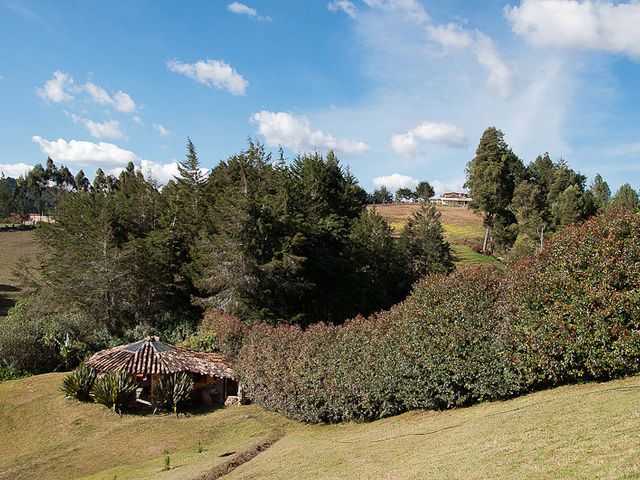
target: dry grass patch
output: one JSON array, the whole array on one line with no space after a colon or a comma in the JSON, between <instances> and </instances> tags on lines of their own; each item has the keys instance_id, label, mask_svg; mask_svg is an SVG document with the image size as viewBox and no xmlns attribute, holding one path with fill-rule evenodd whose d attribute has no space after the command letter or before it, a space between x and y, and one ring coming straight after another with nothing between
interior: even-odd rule
<instances>
[{"instance_id":1,"label":"dry grass patch","mask_svg":"<svg viewBox=\"0 0 640 480\"><path fill-rule=\"evenodd\" d=\"M32 230L23 231L13 230L0 230L0 317L6 314L7 310L14 304L20 292L12 271L18 258L22 257L35 258L38 246Z\"/></svg>"}]
</instances>

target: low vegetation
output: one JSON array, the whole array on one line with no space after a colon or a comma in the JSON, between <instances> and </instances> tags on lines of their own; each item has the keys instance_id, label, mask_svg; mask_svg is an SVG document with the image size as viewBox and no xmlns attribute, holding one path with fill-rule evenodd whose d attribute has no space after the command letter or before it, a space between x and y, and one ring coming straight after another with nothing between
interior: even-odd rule
<instances>
[{"instance_id":1,"label":"low vegetation","mask_svg":"<svg viewBox=\"0 0 640 480\"><path fill-rule=\"evenodd\" d=\"M183 371L178 373L170 374L166 375L154 385L151 394L151 403L155 410L164 410L172 412L177 415L179 409L189 398L194 386L194 382L188 374Z\"/></svg>"},{"instance_id":2,"label":"low vegetation","mask_svg":"<svg viewBox=\"0 0 640 480\"><path fill-rule=\"evenodd\" d=\"M448 276L432 275L418 282L409 298L389 311L367 318L357 318L341 326L318 324L304 330L294 326L255 325L246 337L237 365L250 398L265 407L304 422L339 422L347 420L371 420L418 408L443 409L514 396L542 388L580 381L609 379L640 371L640 325L638 316L640 279L640 217L626 211L611 210L577 227L570 227L558 234L540 254L525 259L505 273L489 268L462 269Z\"/></svg>"},{"instance_id":3,"label":"low vegetation","mask_svg":"<svg viewBox=\"0 0 640 480\"><path fill-rule=\"evenodd\" d=\"M86 402L92 399L91 394L96 378L96 371L83 365L80 366L65 376L62 383L61 388L66 397Z\"/></svg>"},{"instance_id":4,"label":"low vegetation","mask_svg":"<svg viewBox=\"0 0 640 480\"><path fill-rule=\"evenodd\" d=\"M122 414L125 408L132 406L135 401L135 397L137 384L134 378L129 374L125 372L110 372L100 376L95 381L91 393L91 395L95 402L103 405L110 409L114 412Z\"/></svg>"}]
</instances>

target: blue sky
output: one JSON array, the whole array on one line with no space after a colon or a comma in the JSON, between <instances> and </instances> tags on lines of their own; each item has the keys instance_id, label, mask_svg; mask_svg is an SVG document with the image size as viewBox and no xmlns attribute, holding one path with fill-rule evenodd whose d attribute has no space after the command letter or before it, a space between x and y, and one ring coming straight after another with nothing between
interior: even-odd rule
<instances>
[{"instance_id":1,"label":"blue sky","mask_svg":"<svg viewBox=\"0 0 640 480\"><path fill-rule=\"evenodd\" d=\"M175 171L175 161L184 158L186 137L192 137L205 168L243 149L249 136L264 143L274 151L282 144L289 159L299 152L334 150L368 190L382 184L395 188L428 179L439 191L462 188L465 168L485 127L493 125L505 131L507 142L526 163L547 150L555 160L561 157L590 178L599 171L614 189L625 181L640 187L640 3L551 0L486 1L482 2L402 0L140 1L60 1L0 0L0 170L13 177L49 155L57 162L92 175L97 167L116 172L131 160L164 183Z\"/></svg>"}]
</instances>

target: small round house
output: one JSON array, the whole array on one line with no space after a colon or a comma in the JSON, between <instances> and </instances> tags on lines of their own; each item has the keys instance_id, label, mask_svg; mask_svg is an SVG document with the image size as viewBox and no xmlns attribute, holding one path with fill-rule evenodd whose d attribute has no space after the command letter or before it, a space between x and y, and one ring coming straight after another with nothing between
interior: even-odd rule
<instances>
[{"instance_id":1,"label":"small round house","mask_svg":"<svg viewBox=\"0 0 640 480\"><path fill-rule=\"evenodd\" d=\"M162 342L158 337L151 336L136 342L115 347L95 353L90 359L86 361L86 365L96 370L98 374L115 371L126 372L135 377L138 383L138 398L145 404L153 385L165 375L180 372L187 372L194 381L193 399L211 405L240 402L238 383L228 360L225 356L220 354L194 351Z\"/></svg>"}]
</instances>

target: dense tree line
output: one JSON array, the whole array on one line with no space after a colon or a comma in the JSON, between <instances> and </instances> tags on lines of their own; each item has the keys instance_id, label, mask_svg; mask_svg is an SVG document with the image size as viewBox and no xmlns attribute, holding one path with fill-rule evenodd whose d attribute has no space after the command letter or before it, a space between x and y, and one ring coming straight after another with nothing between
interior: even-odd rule
<instances>
[{"instance_id":1,"label":"dense tree line","mask_svg":"<svg viewBox=\"0 0 640 480\"><path fill-rule=\"evenodd\" d=\"M503 132L491 126L483 133L474 157L469 163L466 171L467 179L466 184L472 198L471 208L482 212L486 229L482 251L496 249L504 251L516 244L527 250L535 245L542 247L546 238L567 226L586 219L597 211L612 204L633 209L638 208L638 193L627 184L623 185L612 200L609 187L598 173L590 187L586 188L586 177L570 168L564 160L552 161L548 153L538 157L527 166L523 163L505 142Z\"/></svg>"},{"instance_id":2,"label":"dense tree line","mask_svg":"<svg viewBox=\"0 0 640 480\"><path fill-rule=\"evenodd\" d=\"M367 209L367 194L331 152L324 157L318 154L299 156L287 165L282 156L275 160L261 146L250 142L246 150L221 162L207 174L201 167L194 145L189 140L186 159L179 164L179 175L162 188L130 164L116 177L98 170L93 181L63 181L55 192L54 223L42 225L35 231L41 246L41 266L36 275L22 274L30 285L29 300L14 312L16 328L2 338L22 336L19 330L45 317L34 338L56 338L48 344L53 348L66 337L64 318L73 318L72 337L83 342L76 348L89 350L155 332L176 342L194 332L205 308L234 315L249 323L259 319L271 324L288 323L307 325L319 321L338 323L359 314L368 314L388 307L404 298L417 278L435 272L448 273L454 268L436 208L426 204L415 215L400 239L392 238L390 225L373 209ZM0 353L12 351L0 337Z\"/></svg>"}]
</instances>

